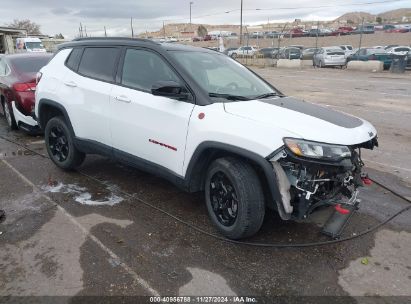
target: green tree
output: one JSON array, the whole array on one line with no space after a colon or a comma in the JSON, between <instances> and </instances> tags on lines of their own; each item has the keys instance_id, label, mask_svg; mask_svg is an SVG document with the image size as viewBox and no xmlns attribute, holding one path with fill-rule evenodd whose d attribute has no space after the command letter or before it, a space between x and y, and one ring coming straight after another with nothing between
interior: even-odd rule
<instances>
[{"instance_id":1,"label":"green tree","mask_svg":"<svg viewBox=\"0 0 411 304\"><path fill-rule=\"evenodd\" d=\"M205 26L201 25L200 25L197 30L199 36L202 37L206 36L208 33L208 32Z\"/></svg>"},{"instance_id":2,"label":"green tree","mask_svg":"<svg viewBox=\"0 0 411 304\"><path fill-rule=\"evenodd\" d=\"M383 23L382 22L382 18L379 16L376 17L376 22L379 24Z\"/></svg>"},{"instance_id":3,"label":"green tree","mask_svg":"<svg viewBox=\"0 0 411 304\"><path fill-rule=\"evenodd\" d=\"M24 29L27 31L27 34L32 34L37 35L41 34L40 29L40 25L36 23L31 21L32 20L26 19L22 20L14 19L15 20L11 23L7 24L7 26L15 28Z\"/></svg>"}]
</instances>

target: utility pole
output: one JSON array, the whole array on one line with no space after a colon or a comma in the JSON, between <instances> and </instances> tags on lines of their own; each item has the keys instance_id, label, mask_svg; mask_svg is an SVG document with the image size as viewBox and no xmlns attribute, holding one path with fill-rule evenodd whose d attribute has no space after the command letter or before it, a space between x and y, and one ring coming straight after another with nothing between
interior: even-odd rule
<instances>
[{"instance_id":1,"label":"utility pole","mask_svg":"<svg viewBox=\"0 0 411 304\"><path fill-rule=\"evenodd\" d=\"M133 22L133 19L131 16L131 37L134 38Z\"/></svg>"},{"instance_id":2,"label":"utility pole","mask_svg":"<svg viewBox=\"0 0 411 304\"><path fill-rule=\"evenodd\" d=\"M80 24L80 37L83 38L83 29L81 21Z\"/></svg>"},{"instance_id":3,"label":"utility pole","mask_svg":"<svg viewBox=\"0 0 411 304\"><path fill-rule=\"evenodd\" d=\"M281 33L278 34L278 48L280 49L281 36L283 36L283 34L287 26L287 23L285 23L284 27L282 29Z\"/></svg>"},{"instance_id":4,"label":"utility pole","mask_svg":"<svg viewBox=\"0 0 411 304\"><path fill-rule=\"evenodd\" d=\"M240 17L240 46L242 46L243 34L243 0L241 0Z\"/></svg>"},{"instance_id":5,"label":"utility pole","mask_svg":"<svg viewBox=\"0 0 411 304\"><path fill-rule=\"evenodd\" d=\"M104 29L105 37L107 37L106 26L104 26Z\"/></svg>"},{"instance_id":6,"label":"utility pole","mask_svg":"<svg viewBox=\"0 0 411 304\"><path fill-rule=\"evenodd\" d=\"M362 19L361 29L360 36L359 46L359 50L361 49L362 41L363 32L364 26L364 16Z\"/></svg>"},{"instance_id":7,"label":"utility pole","mask_svg":"<svg viewBox=\"0 0 411 304\"><path fill-rule=\"evenodd\" d=\"M316 39L316 44L315 48L317 49L318 47L318 43L319 29L319 20L317 23Z\"/></svg>"},{"instance_id":8,"label":"utility pole","mask_svg":"<svg viewBox=\"0 0 411 304\"><path fill-rule=\"evenodd\" d=\"M190 31L192 27L192 5L195 3L191 1L189 2L190 10Z\"/></svg>"},{"instance_id":9,"label":"utility pole","mask_svg":"<svg viewBox=\"0 0 411 304\"><path fill-rule=\"evenodd\" d=\"M165 24L164 20L163 22L163 34L164 40L166 37Z\"/></svg>"},{"instance_id":10,"label":"utility pole","mask_svg":"<svg viewBox=\"0 0 411 304\"><path fill-rule=\"evenodd\" d=\"M87 33L86 26L84 26L85 37L88 37Z\"/></svg>"}]
</instances>

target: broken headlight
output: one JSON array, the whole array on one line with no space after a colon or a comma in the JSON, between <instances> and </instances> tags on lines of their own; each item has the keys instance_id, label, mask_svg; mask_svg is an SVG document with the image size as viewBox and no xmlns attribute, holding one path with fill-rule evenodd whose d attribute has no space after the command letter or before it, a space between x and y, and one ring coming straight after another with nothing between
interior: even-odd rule
<instances>
[{"instance_id":1,"label":"broken headlight","mask_svg":"<svg viewBox=\"0 0 411 304\"><path fill-rule=\"evenodd\" d=\"M284 142L287 148L296 156L317 159L329 160L333 161L337 161L342 159L351 157L351 153L350 149L346 146L321 143L291 138L284 138Z\"/></svg>"}]
</instances>

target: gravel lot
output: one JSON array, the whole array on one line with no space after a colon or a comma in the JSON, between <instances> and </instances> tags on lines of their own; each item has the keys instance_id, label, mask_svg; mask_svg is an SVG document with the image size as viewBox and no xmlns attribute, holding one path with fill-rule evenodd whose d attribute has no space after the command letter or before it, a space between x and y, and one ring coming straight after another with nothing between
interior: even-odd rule
<instances>
[{"instance_id":1,"label":"gravel lot","mask_svg":"<svg viewBox=\"0 0 411 304\"><path fill-rule=\"evenodd\" d=\"M76 302L75 296L106 296L177 295L206 296L229 295L258 296L288 296L290 301L350 303L403 303L411 301L411 247L411 228L410 213L403 214L379 231L352 241L327 246L299 249L272 249L229 244L199 233L147 204L148 203L209 232L215 233L207 216L202 194L189 195L180 191L161 179L97 156L89 156L78 172L61 172L47 159L25 149L45 155L44 142L41 137L32 137L20 132L8 132L4 119L0 119L0 207L6 210L7 218L0 226L0 296L65 296L60 302ZM411 198L410 177L411 127L410 74L399 75L362 73L331 69L294 71L272 69L254 69L285 93L362 117L372 122L379 131L380 147L364 156L369 174L405 196ZM351 235L374 225L408 204L373 184L361 191L362 207L353 217L344 234ZM260 233L248 241L274 243L326 241L317 223L326 219L327 214L321 214L311 222L283 223L273 213L267 217ZM150 301L146 298L132 298L134 302ZM0 299L13 303L18 300L12 297ZM370 299L362 296L385 296ZM328 296L324 299L311 296ZM296 296L310 296L302 299Z\"/></svg>"}]
</instances>

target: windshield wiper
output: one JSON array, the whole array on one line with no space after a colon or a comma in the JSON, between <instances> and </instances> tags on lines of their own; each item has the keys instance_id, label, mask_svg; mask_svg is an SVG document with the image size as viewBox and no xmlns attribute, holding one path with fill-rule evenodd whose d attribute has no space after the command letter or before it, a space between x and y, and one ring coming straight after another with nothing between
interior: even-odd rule
<instances>
[{"instance_id":1,"label":"windshield wiper","mask_svg":"<svg viewBox=\"0 0 411 304\"><path fill-rule=\"evenodd\" d=\"M260 95L255 97L255 99L262 99L271 97L275 96L279 96L279 94L272 92L270 93L268 93Z\"/></svg>"},{"instance_id":2,"label":"windshield wiper","mask_svg":"<svg viewBox=\"0 0 411 304\"><path fill-rule=\"evenodd\" d=\"M228 100L235 100L246 101L250 100L250 99L244 96L234 95L229 94L215 93L209 93L209 96L212 97L224 98Z\"/></svg>"}]
</instances>

